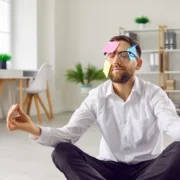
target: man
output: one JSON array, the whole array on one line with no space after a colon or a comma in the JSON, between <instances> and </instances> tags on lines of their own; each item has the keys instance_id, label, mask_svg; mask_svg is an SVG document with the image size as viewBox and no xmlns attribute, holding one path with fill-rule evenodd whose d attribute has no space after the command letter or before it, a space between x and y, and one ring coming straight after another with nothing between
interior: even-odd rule
<instances>
[{"instance_id":1,"label":"man","mask_svg":"<svg viewBox=\"0 0 180 180\"><path fill-rule=\"evenodd\" d=\"M7 126L9 130L22 130L30 133L33 140L43 145L55 147L52 156L53 161L58 169L65 175L68 180L180 180L180 142L180 119L176 112L174 105L161 88L136 77L135 71L140 69L142 64L141 55L141 48L137 43L128 37L124 36L116 36L111 39L109 44L104 49L104 53L106 58L104 72L111 79L89 92L88 96L81 105L75 112L66 126L59 128L40 127L33 123L30 118L20 109L19 105L13 105L9 111L7 119ZM73 145L91 125L91 124L97 120L102 136L100 145L99 158L92 157L85 153L77 147ZM163 130L176 141L170 145L163 151ZM19 112L17 116L14 115L15 112Z\"/></svg>"}]
</instances>

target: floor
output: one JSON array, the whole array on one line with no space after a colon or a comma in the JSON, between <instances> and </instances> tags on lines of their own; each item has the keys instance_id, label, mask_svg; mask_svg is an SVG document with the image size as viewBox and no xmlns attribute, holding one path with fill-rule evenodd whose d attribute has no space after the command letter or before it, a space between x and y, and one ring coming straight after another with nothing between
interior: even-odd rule
<instances>
[{"instance_id":1,"label":"floor","mask_svg":"<svg viewBox=\"0 0 180 180\"><path fill-rule=\"evenodd\" d=\"M41 146L41 145L34 143L30 140L27 133L19 131L11 132L7 131L5 120L0 120L0 180L65 180L64 175L58 171L52 162L51 157L51 153L53 150L53 148ZM77 145L83 150L89 154L97 157L100 138L101 136L95 123L85 134L78 142ZM65 113L56 115L54 120L49 123L47 119L44 115L44 121L43 126L61 127L67 123L69 119L73 112L69 112ZM169 144L172 141L165 135L165 146ZM32 117L33 121L37 122L37 117Z\"/></svg>"}]
</instances>

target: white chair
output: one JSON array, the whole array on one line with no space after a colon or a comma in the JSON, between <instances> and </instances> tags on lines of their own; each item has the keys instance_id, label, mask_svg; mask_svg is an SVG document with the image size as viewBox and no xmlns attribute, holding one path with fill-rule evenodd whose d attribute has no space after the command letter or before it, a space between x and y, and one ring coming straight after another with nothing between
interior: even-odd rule
<instances>
[{"instance_id":1,"label":"white chair","mask_svg":"<svg viewBox=\"0 0 180 180\"><path fill-rule=\"evenodd\" d=\"M26 88L27 95L23 103L23 110L27 104L27 112L28 116L30 114L30 110L32 102L33 97L34 99L36 108L38 116L38 119L40 123L42 122L42 118L40 112L40 110L38 102L39 101L49 120L53 118L52 106L51 101L49 90L47 82L50 77L51 73L52 73L51 66L51 65L46 63L42 65L38 71L38 72L35 78L31 83L27 89ZM48 102L50 110L50 113L49 113L41 99L39 95L39 93L44 92L46 91Z\"/></svg>"}]
</instances>

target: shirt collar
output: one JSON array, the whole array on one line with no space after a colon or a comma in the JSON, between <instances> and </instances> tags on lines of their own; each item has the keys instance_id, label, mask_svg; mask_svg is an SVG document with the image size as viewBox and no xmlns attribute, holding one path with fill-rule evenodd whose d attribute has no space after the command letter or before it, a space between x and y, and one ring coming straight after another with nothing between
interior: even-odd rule
<instances>
[{"instance_id":1,"label":"shirt collar","mask_svg":"<svg viewBox=\"0 0 180 180\"><path fill-rule=\"evenodd\" d=\"M135 80L132 90L132 92L137 92L140 96L141 94L141 88L139 80L137 77L138 76L135 76ZM110 95L116 94L115 93L113 89L113 85L111 79L110 81L111 83L109 85L106 93L106 97L108 97Z\"/></svg>"},{"instance_id":2,"label":"shirt collar","mask_svg":"<svg viewBox=\"0 0 180 180\"><path fill-rule=\"evenodd\" d=\"M132 93L133 91L137 92L140 96L141 94L141 87L139 79L138 80L137 76L135 76L135 81L132 89Z\"/></svg>"},{"instance_id":3,"label":"shirt collar","mask_svg":"<svg viewBox=\"0 0 180 180\"><path fill-rule=\"evenodd\" d=\"M113 89L113 85L111 79L106 93L106 97L108 97L110 95L115 94L114 90Z\"/></svg>"}]
</instances>

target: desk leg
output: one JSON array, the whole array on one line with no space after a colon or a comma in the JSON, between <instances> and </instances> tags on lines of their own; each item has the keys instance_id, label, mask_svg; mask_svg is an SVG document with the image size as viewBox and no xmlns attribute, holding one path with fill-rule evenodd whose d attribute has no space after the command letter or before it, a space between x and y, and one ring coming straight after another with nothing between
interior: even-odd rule
<instances>
[{"instance_id":1,"label":"desk leg","mask_svg":"<svg viewBox=\"0 0 180 180\"><path fill-rule=\"evenodd\" d=\"M3 80L0 80L0 96L1 96L3 85Z\"/></svg>"},{"instance_id":2,"label":"desk leg","mask_svg":"<svg viewBox=\"0 0 180 180\"><path fill-rule=\"evenodd\" d=\"M19 93L20 97L20 107L23 108L23 91L22 93L23 90L22 89L23 79L20 79L19 82L19 91L20 95Z\"/></svg>"}]
</instances>

